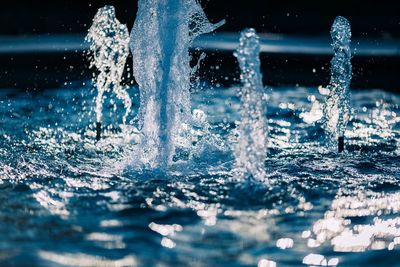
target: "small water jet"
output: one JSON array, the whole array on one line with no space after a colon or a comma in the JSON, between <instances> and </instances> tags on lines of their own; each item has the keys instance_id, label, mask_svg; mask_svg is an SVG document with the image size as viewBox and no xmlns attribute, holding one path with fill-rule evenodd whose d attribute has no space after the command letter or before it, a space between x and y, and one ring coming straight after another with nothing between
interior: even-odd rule
<instances>
[{"instance_id":1,"label":"small water jet","mask_svg":"<svg viewBox=\"0 0 400 267\"><path fill-rule=\"evenodd\" d=\"M238 127L238 141L235 147L236 169L242 179L249 176L261 181L265 179L265 168L264 163L267 151L267 135L268 129L267 122L265 118L266 108L265 104L266 96L262 82L262 75L260 71L260 57L259 59L260 47L259 38L254 29L246 29L241 33L240 44L237 50L234 54L239 63L241 71L240 77L242 85L238 92L241 99L241 110L240 108L241 121Z\"/></svg>"},{"instance_id":2,"label":"small water jet","mask_svg":"<svg viewBox=\"0 0 400 267\"><path fill-rule=\"evenodd\" d=\"M331 62L331 78L329 86L327 88L330 92L326 99L323 111L324 111L324 127L329 139L328 141L330 146L337 146L339 152L344 151L344 135L350 116L350 85L352 76L351 53L350 43L351 41L351 30L349 21L345 17L338 16L334 22L331 31L331 36L333 41L332 45L334 52L334 56Z\"/></svg>"},{"instance_id":3,"label":"small water jet","mask_svg":"<svg viewBox=\"0 0 400 267\"><path fill-rule=\"evenodd\" d=\"M91 67L95 66L100 73L92 79L96 86L98 93L95 100L96 106L95 110L96 114L96 139L101 140L101 123L104 98L104 93L112 91L124 103L125 111L122 121L124 125L131 110L132 102L125 86L121 85L122 77L127 57L129 53L129 33L127 27L119 22L116 17L114 7L110 6L106 6L99 9L93 20L93 23L89 30L86 40L90 43Z\"/></svg>"},{"instance_id":4,"label":"small water jet","mask_svg":"<svg viewBox=\"0 0 400 267\"><path fill-rule=\"evenodd\" d=\"M190 85L190 79L191 69L189 63L189 48L194 38L200 35L214 30L224 23L213 24L209 22L200 5L196 0L139 0L137 16L130 36L130 47L133 57L133 74L139 86L140 94L140 106L138 116L138 127L141 132L141 143L138 151L135 155L134 162L151 169L158 169L162 171L166 171L171 162L175 152L177 138L186 131L191 122Z\"/></svg>"}]
</instances>

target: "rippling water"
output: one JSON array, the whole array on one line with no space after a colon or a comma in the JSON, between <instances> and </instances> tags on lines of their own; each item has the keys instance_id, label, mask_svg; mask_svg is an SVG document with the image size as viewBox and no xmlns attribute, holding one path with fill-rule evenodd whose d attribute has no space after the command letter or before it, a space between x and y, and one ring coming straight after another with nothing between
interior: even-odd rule
<instances>
[{"instance_id":1,"label":"rippling water","mask_svg":"<svg viewBox=\"0 0 400 267\"><path fill-rule=\"evenodd\" d=\"M320 124L313 122L321 116L322 97L317 88L269 88L269 151L266 160L268 183L237 183L231 173L233 159L230 151L234 122L238 117L239 102L233 88L226 89L198 90L193 96L193 106L207 113L214 145L204 149L203 155L177 167L167 178L123 168L127 153L135 144L135 133L129 128L122 135L117 123L122 114L114 114L113 100L106 101L104 118L110 126L101 142L95 143L93 101L94 93L86 86L71 86L65 88L34 93L17 92L5 89L0 90L0 265L27 266L266 266L336 265L341 266L398 266L400 246L400 184L399 146L400 124L399 95L376 90L352 91L352 116L346 135L346 153L340 155L323 149L324 139ZM133 96L136 92L133 87L129 93ZM133 108L137 112L137 100Z\"/></svg>"}]
</instances>

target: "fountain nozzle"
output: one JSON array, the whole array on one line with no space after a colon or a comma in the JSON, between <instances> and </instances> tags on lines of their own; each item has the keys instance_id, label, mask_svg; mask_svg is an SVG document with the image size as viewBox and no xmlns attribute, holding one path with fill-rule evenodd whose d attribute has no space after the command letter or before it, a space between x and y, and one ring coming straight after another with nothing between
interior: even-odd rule
<instances>
[{"instance_id":1,"label":"fountain nozzle","mask_svg":"<svg viewBox=\"0 0 400 267\"><path fill-rule=\"evenodd\" d=\"M339 138L338 136L338 152L341 153L344 151L344 136L340 136Z\"/></svg>"},{"instance_id":2,"label":"fountain nozzle","mask_svg":"<svg viewBox=\"0 0 400 267\"><path fill-rule=\"evenodd\" d=\"M101 130L102 126L101 122L96 122L96 141L100 141L101 137Z\"/></svg>"}]
</instances>

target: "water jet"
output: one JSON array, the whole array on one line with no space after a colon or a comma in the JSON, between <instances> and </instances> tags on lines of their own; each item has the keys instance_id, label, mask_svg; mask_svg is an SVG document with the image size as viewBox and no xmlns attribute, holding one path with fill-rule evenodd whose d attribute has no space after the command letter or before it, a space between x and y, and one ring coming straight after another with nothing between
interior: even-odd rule
<instances>
[{"instance_id":1,"label":"water jet","mask_svg":"<svg viewBox=\"0 0 400 267\"><path fill-rule=\"evenodd\" d=\"M90 43L88 54L91 60L91 67L95 67L99 73L94 75L93 82L96 86L98 93L95 99L96 107L95 106L96 120L96 140L100 140L101 136L103 104L106 92L113 92L118 99L122 100L125 108L125 113L122 119L123 124L126 124L127 117L131 111L132 101L127 91L127 87L121 84L122 77L127 57L129 53L129 49L128 45L129 39L129 33L127 27L119 22L116 17L114 7L110 6L106 6L99 9L93 20L93 24L90 28L86 37L86 41Z\"/></svg>"},{"instance_id":2,"label":"water jet","mask_svg":"<svg viewBox=\"0 0 400 267\"><path fill-rule=\"evenodd\" d=\"M261 181L265 179L265 168L264 163L267 151L267 136L268 128L266 118L266 96L262 82L262 75L260 71L260 57L259 59L260 47L259 38L254 29L246 29L242 31L240 38L239 46L234 54L238 61L241 72L240 74L241 86L238 92L241 100L240 118L240 122L237 129L238 135L238 139L235 148L236 170L241 178L249 176Z\"/></svg>"},{"instance_id":3,"label":"water jet","mask_svg":"<svg viewBox=\"0 0 400 267\"><path fill-rule=\"evenodd\" d=\"M324 111L324 127L327 134L329 146L336 146L339 152L344 151L344 136L348 122L350 118L350 85L352 76L351 53L351 49L350 45L351 39L351 31L349 22L345 17L338 16L333 23L331 31L331 36L333 41L332 45L334 52L334 56L331 62L331 76L330 83L327 88L329 90L329 94L326 99L323 111Z\"/></svg>"},{"instance_id":4,"label":"water jet","mask_svg":"<svg viewBox=\"0 0 400 267\"><path fill-rule=\"evenodd\" d=\"M137 118L138 126L142 136L139 150L135 155L133 164L144 165L150 169L167 170L175 153L177 137L183 134L191 123L190 84L191 69L189 63L189 48L194 39L199 35L213 31L224 23L213 24L209 22L200 4L195 0L139 0L137 16L130 36L130 47L133 58L133 74L140 90L140 105Z\"/></svg>"}]
</instances>

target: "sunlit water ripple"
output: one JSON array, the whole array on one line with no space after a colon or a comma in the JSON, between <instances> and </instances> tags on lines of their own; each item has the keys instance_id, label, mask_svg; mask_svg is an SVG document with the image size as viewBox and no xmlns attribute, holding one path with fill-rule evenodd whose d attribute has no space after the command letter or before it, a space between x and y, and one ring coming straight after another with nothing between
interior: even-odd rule
<instances>
[{"instance_id":1,"label":"sunlit water ripple","mask_svg":"<svg viewBox=\"0 0 400 267\"><path fill-rule=\"evenodd\" d=\"M111 125L103 140L96 144L94 131L93 93L88 86L71 86L63 89L29 93L0 89L0 265L25 266L156 266L298 266L303 264L328 266L375 266L379 265L396 266L400 255L400 197L399 174L400 96L378 90L352 91L352 117L346 135L346 153L341 155L323 149L324 137L321 125L317 122L323 97L316 88L268 88L269 151L265 162L268 178L266 183L238 183L231 172L233 159L230 150L234 123L238 118L239 99L235 96L235 88L199 90L193 95L193 106L206 112L213 135L212 146L205 148L198 158L176 166L168 178L127 169L127 153L135 144L135 132L128 126L123 135L117 124L123 113L115 114L112 101L105 101L104 125ZM132 88L129 93L134 96L137 92ZM137 98L133 108L137 111Z\"/></svg>"}]
</instances>

